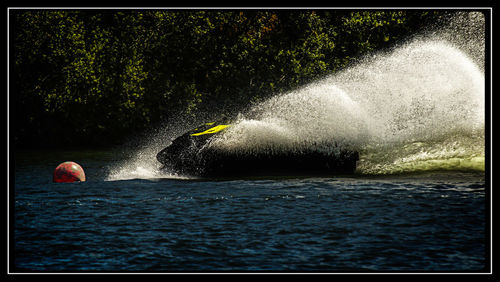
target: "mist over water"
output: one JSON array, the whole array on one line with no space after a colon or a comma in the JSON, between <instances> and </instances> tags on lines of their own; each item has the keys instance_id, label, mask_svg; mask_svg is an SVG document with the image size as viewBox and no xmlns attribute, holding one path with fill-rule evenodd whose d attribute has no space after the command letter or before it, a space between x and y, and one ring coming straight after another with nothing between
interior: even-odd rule
<instances>
[{"instance_id":1,"label":"mist over water","mask_svg":"<svg viewBox=\"0 0 500 282\"><path fill-rule=\"evenodd\" d=\"M235 123L209 145L250 154L257 152L281 150L290 151L312 148L316 150L336 150L341 146L361 152L357 172L363 174L387 174L442 170L484 171L484 122L485 118L484 43L484 14L473 12L460 14L451 20L450 24L437 30L418 36L387 51L368 55L344 70L290 92L276 96L239 115ZM148 177L156 177L159 173L154 155L160 150L157 145L164 143L153 140L155 144L137 154L135 160L115 171L109 179L120 179L127 175L139 177L143 168Z\"/></svg>"}]
</instances>

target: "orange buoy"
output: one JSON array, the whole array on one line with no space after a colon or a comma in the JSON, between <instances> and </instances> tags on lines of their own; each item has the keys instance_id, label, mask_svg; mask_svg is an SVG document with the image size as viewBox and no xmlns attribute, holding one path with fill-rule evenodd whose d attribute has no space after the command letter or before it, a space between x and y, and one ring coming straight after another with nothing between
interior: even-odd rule
<instances>
[{"instance_id":1,"label":"orange buoy","mask_svg":"<svg viewBox=\"0 0 500 282\"><path fill-rule=\"evenodd\" d=\"M67 182L86 181L85 173L84 172L82 167L78 164L69 160L58 165L54 171L53 176L53 182Z\"/></svg>"}]
</instances>

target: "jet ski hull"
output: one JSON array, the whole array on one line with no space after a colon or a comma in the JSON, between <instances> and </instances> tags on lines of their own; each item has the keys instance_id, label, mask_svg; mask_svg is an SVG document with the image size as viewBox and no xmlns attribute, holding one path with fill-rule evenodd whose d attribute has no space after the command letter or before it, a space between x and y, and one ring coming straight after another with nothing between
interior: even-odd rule
<instances>
[{"instance_id":1,"label":"jet ski hull","mask_svg":"<svg viewBox=\"0 0 500 282\"><path fill-rule=\"evenodd\" d=\"M359 156L356 151L338 149L327 153L313 148L294 151L269 151L263 150L259 152L236 152L217 147L207 146L214 136L221 133L226 126L221 130L220 125L215 126L212 122L208 128L198 128L188 132L173 140L171 144L157 154L157 160L163 164L164 169L183 175L188 175L206 177L228 177L251 176L269 176L322 175L327 176L354 173ZM219 127L215 129L210 133L211 128Z\"/></svg>"}]
</instances>

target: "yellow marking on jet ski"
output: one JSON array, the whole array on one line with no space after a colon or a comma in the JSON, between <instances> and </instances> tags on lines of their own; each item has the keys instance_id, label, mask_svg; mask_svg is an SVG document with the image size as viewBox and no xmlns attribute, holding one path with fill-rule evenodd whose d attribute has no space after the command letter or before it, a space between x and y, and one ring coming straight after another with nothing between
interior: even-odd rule
<instances>
[{"instance_id":1,"label":"yellow marking on jet ski","mask_svg":"<svg viewBox=\"0 0 500 282\"><path fill-rule=\"evenodd\" d=\"M215 124L215 122L211 122L209 123L205 123L206 126L207 124L207 126ZM196 131L200 129L196 128L194 130Z\"/></svg>"},{"instance_id":2,"label":"yellow marking on jet ski","mask_svg":"<svg viewBox=\"0 0 500 282\"><path fill-rule=\"evenodd\" d=\"M213 127L205 131L197 133L191 134L191 136L197 136L207 134L211 134L216 133L230 126L231 125L220 125Z\"/></svg>"}]
</instances>

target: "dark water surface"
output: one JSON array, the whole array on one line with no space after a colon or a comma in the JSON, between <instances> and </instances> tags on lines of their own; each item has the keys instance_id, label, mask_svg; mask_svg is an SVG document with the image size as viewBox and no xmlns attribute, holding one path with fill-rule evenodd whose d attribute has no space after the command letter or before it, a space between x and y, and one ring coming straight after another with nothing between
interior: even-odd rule
<instances>
[{"instance_id":1,"label":"dark water surface","mask_svg":"<svg viewBox=\"0 0 500 282\"><path fill-rule=\"evenodd\" d=\"M489 210L485 195L485 173L461 172L433 173L384 177L292 178L212 181L169 179L165 178L106 181L107 169L118 160L110 153L93 151L61 152L24 152L9 156L16 159L14 186L10 193L15 230L11 230L11 269L15 272L285 272L446 272L483 271L488 264L488 236L486 218ZM52 183L52 173L57 164L67 160L77 161L86 171L87 183Z\"/></svg>"}]
</instances>

